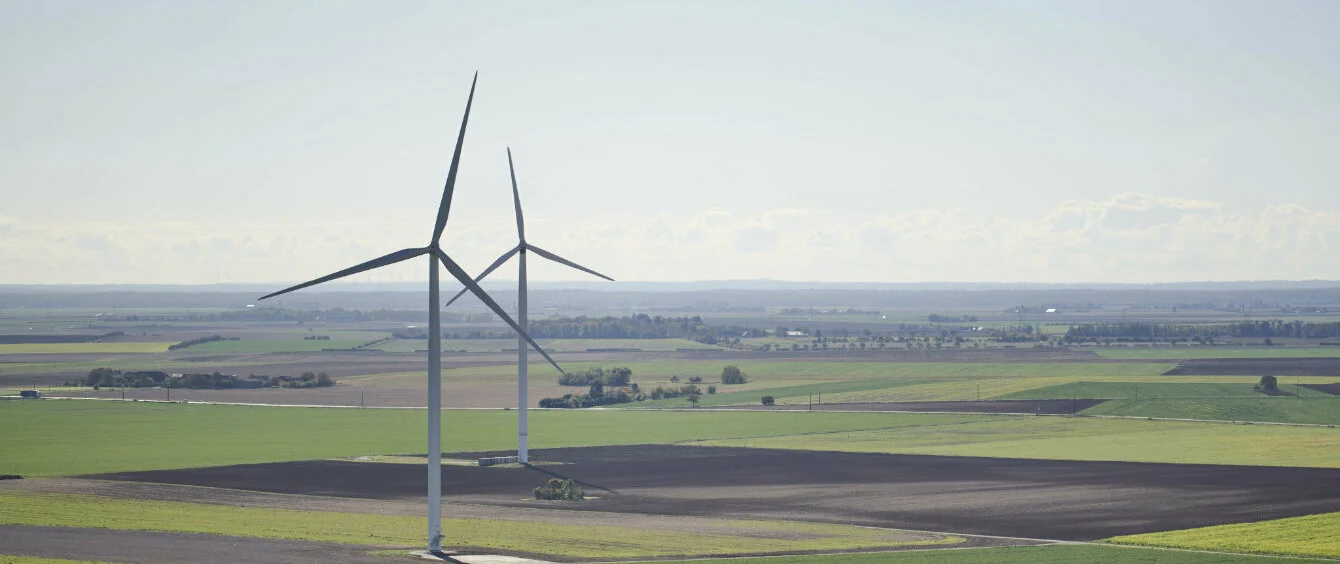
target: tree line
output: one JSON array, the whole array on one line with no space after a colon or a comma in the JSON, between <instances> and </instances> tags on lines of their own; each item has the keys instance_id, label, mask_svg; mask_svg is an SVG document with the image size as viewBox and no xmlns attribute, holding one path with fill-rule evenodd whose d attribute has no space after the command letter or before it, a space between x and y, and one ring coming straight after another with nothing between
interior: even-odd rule
<instances>
[{"instance_id":1,"label":"tree line","mask_svg":"<svg viewBox=\"0 0 1340 564\"><path fill-rule=\"evenodd\" d=\"M96 389L103 387L117 387L140 388L162 387L196 389L244 389L267 388L306 388L334 386L337 382L325 372L315 373L309 371L297 376L275 376L251 374L245 378L231 374L224 374L220 372L172 375L159 371L124 371L103 367L99 367L90 371L84 383Z\"/></svg>"},{"instance_id":2,"label":"tree line","mask_svg":"<svg viewBox=\"0 0 1340 564\"><path fill-rule=\"evenodd\" d=\"M1340 337L1340 322L1314 322L1271 320L1263 320L1221 324L1158 324L1131 322L1086 324L1073 326L1068 329L1064 338L1068 342L1078 342L1103 340L1156 341L1176 340L1202 342L1219 338L1288 338L1315 339Z\"/></svg>"}]
</instances>

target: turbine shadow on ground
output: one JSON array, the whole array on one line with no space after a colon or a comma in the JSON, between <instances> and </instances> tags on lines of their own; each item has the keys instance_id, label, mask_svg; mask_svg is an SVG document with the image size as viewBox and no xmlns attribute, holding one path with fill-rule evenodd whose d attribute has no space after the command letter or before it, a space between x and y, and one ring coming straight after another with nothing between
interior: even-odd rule
<instances>
[{"instance_id":1,"label":"turbine shadow on ground","mask_svg":"<svg viewBox=\"0 0 1340 564\"><path fill-rule=\"evenodd\" d=\"M526 468L552 478L570 480L586 489L593 489L598 490L615 495L620 495L617 490L610 489L600 485L588 482L539 467L529 463L526 463L522 465Z\"/></svg>"}]
</instances>

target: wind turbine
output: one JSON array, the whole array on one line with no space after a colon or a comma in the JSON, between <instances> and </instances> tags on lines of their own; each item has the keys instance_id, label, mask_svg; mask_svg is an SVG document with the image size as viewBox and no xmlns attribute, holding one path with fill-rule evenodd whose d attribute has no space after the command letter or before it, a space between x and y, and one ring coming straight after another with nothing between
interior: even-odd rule
<instances>
[{"instance_id":1,"label":"wind turbine","mask_svg":"<svg viewBox=\"0 0 1340 564\"><path fill-rule=\"evenodd\" d=\"M533 346L556 368L562 371L549 355L535 343L517 323L440 247L440 239L447 221L465 134L477 78L477 72L473 81L445 185L432 236L427 246L399 250L352 267L264 296L262 300L369 270L397 263L428 254L430 266L429 273L428 436L428 552L440 553L442 536L441 519L441 354L438 261L462 284L517 332L521 339Z\"/></svg>"},{"instance_id":2,"label":"wind turbine","mask_svg":"<svg viewBox=\"0 0 1340 564\"><path fill-rule=\"evenodd\" d=\"M613 282L613 279L593 270L577 264L527 242L525 238L523 216L511 153L509 146L507 152L513 192L519 244L503 254L491 265L473 280L476 284L502 265L514 255L519 255L518 296L518 324L522 327L527 327L528 322L526 257L529 250L545 258ZM529 337L518 332L518 462L528 464L528 420L527 416L528 402L527 394L528 370L528 348L525 344ZM467 291L468 287L463 289L447 302L446 306L450 306Z\"/></svg>"}]
</instances>

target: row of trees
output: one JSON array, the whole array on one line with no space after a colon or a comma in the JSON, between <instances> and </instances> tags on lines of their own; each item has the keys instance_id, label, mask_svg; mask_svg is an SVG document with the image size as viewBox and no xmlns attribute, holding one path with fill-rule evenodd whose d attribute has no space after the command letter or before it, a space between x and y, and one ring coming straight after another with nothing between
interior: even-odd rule
<instances>
[{"instance_id":1,"label":"row of trees","mask_svg":"<svg viewBox=\"0 0 1340 564\"><path fill-rule=\"evenodd\" d=\"M764 337L767 333L762 329L735 325L715 326L706 324L700 316L686 317L667 317L638 314L632 316L591 318L583 316L572 318L567 317L530 321L528 330L533 338L570 339L654 339L675 338L686 339L713 345L722 339L740 337Z\"/></svg>"},{"instance_id":2,"label":"row of trees","mask_svg":"<svg viewBox=\"0 0 1340 564\"><path fill-rule=\"evenodd\" d=\"M970 315L954 316L935 314L928 315L928 320L933 323L976 323L979 317Z\"/></svg>"},{"instance_id":3,"label":"row of trees","mask_svg":"<svg viewBox=\"0 0 1340 564\"><path fill-rule=\"evenodd\" d=\"M187 340L169 346L167 350L173 351L207 343L227 340L236 341L241 339L237 337L230 337L226 338L216 334L210 336Z\"/></svg>"},{"instance_id":4,"label":"row of trees","mask_svg":"<svg viewBox=\"0 0 1340 564\"><path fill-rule=\"evenodd\" d=\"M1201 342L1218 338L1288 338L1315 339L1340 337L1340 322L1316 322L1264 320L1222 324L1158 324L1131 322L1083 324L1070 327L1065 336L1066 342L1077 342L1107 340L1146 341L1165 341L1176 340Z\"/></svg>"},{"instance_id":5,"label":"row of trees","mask_svg":"<svg viewBox=\"0 0 1340 564\"><path fill-rule=\"evenodd\" d=\"M599 367L593 367L581 372L570 372L562 374L559 378L558 383L565 386L589 386L598 383L604 386L615 387L622 387L629 386L631 382L632 372L629 367L611 367L607 369Z\"/></svg>"},{"instance_id":6,"label":"row of trees","mask_svg":"<svg viewBox=\"0 0 1340 564\"><path fill-rule=\"evenodd\" d=\"M91 370L84 383L95 388L108 387L125 387L134 388L161 387L199 389L217 389L294 388L333 387L337 382L324 372L317 373L305 372L298 376L273 376L252 374L245 378L230 374L224 374L219 372L172 375L159 371L122 371L104 367Z\"/></svg>"}]
</instances>

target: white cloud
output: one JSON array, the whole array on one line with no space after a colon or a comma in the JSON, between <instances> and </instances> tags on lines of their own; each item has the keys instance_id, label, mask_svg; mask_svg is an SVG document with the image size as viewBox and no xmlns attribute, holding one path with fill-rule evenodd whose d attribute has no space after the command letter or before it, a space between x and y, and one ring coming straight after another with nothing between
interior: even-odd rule
<instances>
[{"instance_id":1,"label":"white cloud","mask_svg":"<svg viewBox=\"0 0 1340 564\"><path fill-rule=\"evenodd\" d=\"M1208 280L1336 278L1340 268L1340 212L1311 210L1292 204L1270 206L1253 213L1228 213L1219 203L1125 193L1101 201L1069 200L1029 217L1005 217L959 209L931 209L853 219L815 210L781 208L746 215L711 207L683 218L663 212L641 217L536 219L527 222L529 241L622 280L671 280L764 278L827 281L954 281L1134 282ZM205 224L200 222L31 224L0 215L0 283L89 283L98 282L199 283L209 280L279 282L310 278L402 248L422 244L423 232L403 223L374 221L340 224L317 222ZM461 221L452 225L443 244L468 270L480 269L515 242L511 223ZM425 266L414 262L354 279L359 280L421 280ZM538 267L534 279L577 279L583 275L557 267Z\"/></svg>"}]
</instances>

